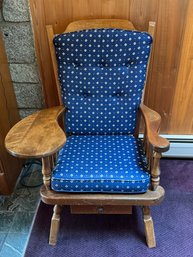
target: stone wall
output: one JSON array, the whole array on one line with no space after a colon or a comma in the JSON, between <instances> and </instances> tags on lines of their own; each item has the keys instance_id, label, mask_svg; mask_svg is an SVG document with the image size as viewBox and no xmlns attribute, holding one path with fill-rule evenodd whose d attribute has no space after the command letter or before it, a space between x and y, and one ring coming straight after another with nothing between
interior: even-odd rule
<instances>
[{"instance_id":1,"label":"stone wall","mask_svg":"<svg viewBox=\"0 0 193 257\"><path fill-rule=\"evenodd\" d=\"M26 116L43 107L42 87L40 81L35 54L33 35L31 26L29 10L28 0L3 0L2 6L0 12L0 26L2 31L11 74L14 89L16 97L21 118Z\"/></svg>"}]
</instances>

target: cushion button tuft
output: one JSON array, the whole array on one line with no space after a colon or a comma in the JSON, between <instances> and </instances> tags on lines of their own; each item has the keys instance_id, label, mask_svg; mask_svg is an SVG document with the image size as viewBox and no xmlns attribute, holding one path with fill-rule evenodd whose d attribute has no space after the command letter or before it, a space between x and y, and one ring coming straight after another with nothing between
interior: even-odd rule
<instances>
[{"instance_id":1,"label":"cushion button tuft","mask_svg":"<svg viewBox=\"0 0 193 257\"><path fill-rule=\"evenodd\" d=\"M86 99L88 97L91 96L91 94L87 92L84 92L83 95Z\"/></svg>"},{"instance_id":2,"label":"cushion button tuft","mask_svg":"<svg viewBox=\"0 0 193 257\"><path fill-rule=\"evenodd\" d=\"M79 67L80 65L80 63L76 61L75 60L72 64L73 67Z\"/></svg>"}]
</instances>

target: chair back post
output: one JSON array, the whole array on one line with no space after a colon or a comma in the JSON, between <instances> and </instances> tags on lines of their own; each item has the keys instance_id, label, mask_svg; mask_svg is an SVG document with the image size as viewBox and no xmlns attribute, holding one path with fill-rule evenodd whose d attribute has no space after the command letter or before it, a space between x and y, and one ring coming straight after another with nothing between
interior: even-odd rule
<instances>
[{"instance_id":1,"label":"chair back post","mask_svg":"<svg viewBox=\"0 0 193 257\"><path fill-rule=\"evenodd\" d=\"M150 55L147 67L146 78L145 84L144 86L143 93L141 101L142 104L144 102L145 92L147 82L147 78L149 73L149 68L151 60L153 55L152 52L152 48L150 54ZM156 23L157 22L151 21L150 20L148 28L148 32L152 37L153 38L154 38Z\"/></svg>"},{"instance_id":2,"label":"chair back post","mask_svg":"<svg viewBox=\"0 0 193 257\"><path fill-rule=\"evenodd\" d=\"M149 161L149 167L151 171L151 182L152 190L155 191L159 185L160 179L160 165L161 153L153 152L149 153L147 153L147 157ZM148 62L146 79L143 94L142 99L142 103L144 102L145 88L146 90L147 81L147 77L149 73L149 69L150 63L152 59L153 54L151 49L149 61ZM149 23L148 32L152 37L153 38L154 38L155 32L156 22L150 21Z\"/></svg>"},{"instance_id":3,"label":"chair back post","mask_svg":"<svg viewBox=\"0 0 193 257\"><path fill-rule=\"evenodd\" d=\"M149 72L149 68L153 53L152 55L152 50L151 48L150 56L148 62L146 75L146 79L145 82L142 96L141 101L141 105L144 101L145 93L147 81L148 74ZM139 135L140 126L141 122L141 113L142 112L138 111L137 118L136 126L134 134L134 135L137 139ZM157 22L150 21L149 24L148 28L148 32L152 37L153 38L154 38L156 23ZM144 133L144 141L145 139L146 133Z\"/></svg>"},{"instance_id":4,"label":"chair back post","mask_svg":"<svg viewBox=\"0 0 193 257\"><path fill-rule=\"evenodd\" d=\"M58 74L57 63L56 57L55 50L53 42L54 34L53 26L51 25L46 25L46 28L48 40L50 51L51 58L53 67L54 75L56 83L58 96L59 101L60 105L63 105L61 94L61 90L60 85L58 78Z\"/></svg>"}]
</instances>

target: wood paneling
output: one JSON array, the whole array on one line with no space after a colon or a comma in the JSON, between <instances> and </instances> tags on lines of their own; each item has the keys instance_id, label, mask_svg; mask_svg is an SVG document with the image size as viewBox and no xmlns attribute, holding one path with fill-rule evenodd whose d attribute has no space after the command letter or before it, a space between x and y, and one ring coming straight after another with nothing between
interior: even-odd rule
<instances>
[{"instance_id":1,"label":"wood paneling","mask_svg":"<svg viewBox=\"0 0 193 257\"><path fill-rule=\"evenodd\" d=\"M16 100L13 89L13 87L11 82L11 78L8 67L7 58L5 52L2 36L0 33L0 194L10 194L13 190L16 181L19 174L21 170L21 161L8 154L5 148L4 144L4 140L6 135L10 129L15 123L19 121L19 115L17 107Z\"/></svg>"},{"instance_id":2,"label":"wood paneling","mask_svg":"<svg viewBox=\"0 0 193 257\"><path fill-rule=\"evenodd\" d=\"M184 32L186 19L188 14L187 9L188 4L192 0L96 0L41 0L29 0L31 9L33 23L34 27L35 41L40 70L44 87L45 100L48 107L57 105L59 102L57 98L57 93L51 61L49 53L48 41L46 35L46 25L52 24L54 27L54 32L59 33L63 32L68 24L72 21L80 19L103 18L110 18L127 19L131 21L138 30L148 30L148 21L152 20L156 22L156 30L153 51L153 57L150 66L150 73L148 77L145 98L145 104L159 112L163 120L161 130L162 133L172 133L189 134L193 133L192 125L183 122L178 122L178 129L175 125L175 116L171 120L171 115L178 115L177 107L178 103L177 96L174 102L174 95L178 95L180 91L176 87L182 87L179 82L179 72L182 72L181 65L182 57L181 52L184 40ZM186 98L183 98L181 105L189 105ZM190 84L188 92L192 89ZM184 113L188 110L185 106Z\"/></svg>"},{"instance_id":3,"label":"wood paneling","mask_svg":"<svg viewBox=\"0 0 193 257\"><path fill-rule=\"evenodd\" d=\"M153 62L151 68L150 76L146 93L146 99L145 103L151 108L159 112L162 118L162 132L167 133L172 110L174 94L176 86L176 81L178 73L178 69L180 61L180 53L183 40L183 31L185 23L187 1L171 0L163 0L159 2L158 11L157 24L157 28L155 38L154 51ZM181 134L185 134L187 132L181 129ZM175 134L176 132L175 128L170 132Z\"/></svg>"},{"instance_id":4,"label":"wood paneling","mask_svg":"<svg viewBox=\"0 0 193 257\"><path fill-rule=\"evenodd\" d=\"M187 13L187 17L184 36L179 69L176 85L176 90L174 96L174 100L172 108L170 123L169 131L173 132L174 131L179 134L183 131L186 131L187 135L193 133L193 1L189 1L189 7Z\"/></svg>"}]
</instances>

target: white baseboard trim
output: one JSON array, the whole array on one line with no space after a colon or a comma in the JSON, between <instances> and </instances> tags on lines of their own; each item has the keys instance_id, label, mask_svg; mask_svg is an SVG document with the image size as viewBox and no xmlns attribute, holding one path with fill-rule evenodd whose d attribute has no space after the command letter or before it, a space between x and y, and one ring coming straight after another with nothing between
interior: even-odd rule
<instances>
[{"instance_id":1,"label":"white baseboard trim","mask_svg":"<svg viewBox=\"0 0 193 257\"><path fill-rule=\"evenodd\" d=\"M182 158L193 158L193 135L173 135L161 134L162 137L167 138L170 142L170 148L167 152L162 154L163 156L163 157Z\"/></svg>"},{"instance_id":2,"label":"white baseboard trim","mask_svg":"<svg viewBox=\"0 0 193 257\"><path fill-rule=\"evenodd\" d=\"M170 144L170 148L167 152L162 154L163 157L167 157L182 158L193 158L193 142L191 143L180 143L182 142L175 143L171 142Z\"/></svg>"},{"instance_id":3,"label":"white baseboard trim","mask_svg":"<svg viewBox=\"0 0 193 257\"><path fill-rule=\"evenodd\" d=\"M193 135L172 135L162 134L161 136L165 137L166 138L170 141L170 150L165 153L163 153L164 158L165 157L184 158L193 158Z\"/></svg>"}]
</instances>

